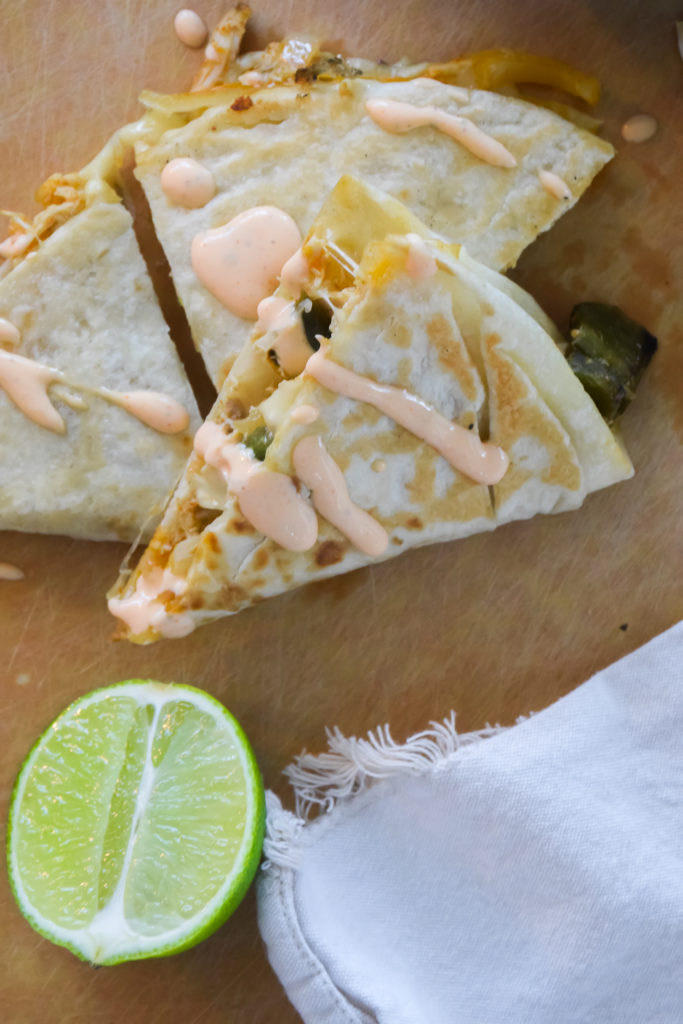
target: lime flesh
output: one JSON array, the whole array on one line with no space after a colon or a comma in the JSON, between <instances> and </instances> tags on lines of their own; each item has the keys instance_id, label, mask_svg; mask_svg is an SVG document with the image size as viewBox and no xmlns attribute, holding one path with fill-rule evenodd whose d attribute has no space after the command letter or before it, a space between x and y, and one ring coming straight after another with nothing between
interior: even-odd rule
<instances>
[{"instance_id":1,"label":"lime flesh","mask_svg":"<svg viewBox=\"0 0 683 1024\"><path fill-rule=\"evenodd\" d=\"M191 687L137 680L93 691L67 708L37 742L20 771L13 794L8 833L8 862L11 885L22 913L41 934L93 963L107 964L179 952L211 934L237 906L253 878L261 851L265 818L263 786L253 753L238 723L216 699Z\"/></svg>"}]
</instances>

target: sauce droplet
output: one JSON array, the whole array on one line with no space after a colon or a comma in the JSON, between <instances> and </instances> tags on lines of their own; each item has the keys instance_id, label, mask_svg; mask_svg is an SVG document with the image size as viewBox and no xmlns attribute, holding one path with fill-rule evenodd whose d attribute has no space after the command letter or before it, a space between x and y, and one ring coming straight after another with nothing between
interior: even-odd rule
<instances>
[{"instance_id":1,"label":"sauce droplet","mask_svg":"<svg viewBox=\"0 0 683 1024\"><path fill-rule=\"evenodd\" d=\"M171 203L189 209L200 208L213 198L216 192L215 180L210 170L194 159L181 157L171 160L164 168L161 174L161 186L166 197Z\"/></svg>"},{"instance_id":2,"label":"sauce droplet","mask_svg":"<svg viewBox=\"0 0 683 1024\"><path fill-rule=\"evenodd\" d=\"M6 319L0 317L0 345L4 343L14 346L18 344L20 340L20 333L16 326Z\"/></svg>"},{"instance_id":3,"label":"sauce droplet","mask_svg":"<svg viewBox=\"0 0 683 1024\"><path fill-rule=\"evenodd\" d=\"M21 412L38 425L62 435L66 430L66 423L52 404L48 395L48 389L51 383L63 380L63 373L29 359L0 349L0 386Z\"/></svg>"},{"instance_id":4,"label":"sauce droplet","mask_svg":"<svg viewBox=\"0 0 683 1024\"><path fill-rule=\"evenodd\" d=\"M423 239L418 234L410 233L406 236L409 243L408 254L406 264L406 273L415 280L423 280L436 274L438 267L435 259L428 249Z\"/></svg>"},{"instance_id":5,"label":"sauce droplet","mask_svg":"<svg viewBox=\"0 0 683 1024\"><path fill-rule=\"evenodd\" d=\"M643 114L635 114L622 124L621 135L625 141L633 143L642 143L649 140L656 133L658 126L657 121L651 115Z\"/></svg>"},{"instance_id":6,"label":"sauce droplet","mask_svg":"<svg viewBox=\"0 0 683 1024\"><path fill-rule=\"evenodd\" d=\"M76 411L86 411L89 405L78 395L72 395L64 388L97 396L111 404L117 405L147 425L161 433L174 434L185 430L190 422L189 413L182 405L167 395L152 391L119 392L103 387L94 387L70 381L63 372L32 360L0 349L0 386L23 414L40 426L61 434L66 433L66 423L50 400L49 391L51 385L59 385L55 389L60 399Z\"/></svg>"},{"instance_id":7,"label":"sauce droplet","mask_svg":"<svg viewBox=\"0 0 683 1024\"><path fill-rule=\"evenodd\" d=\"M371 557L379 557L386 549L390 540L383 526L368 513L353 502L349 495L345 479L339 467L326 449L320 435L309 435L301 440L294 449L292 457L294 469L298 476L311 491L313 502L318 512L350 540L357 549Z\"/></svg>"},{"instance_id":8,"label":"sauce droplet","mask_svg":"<svg viewBox=\"0 0 683 1024\"><path fill-rule=\"evenodd\" d=\"M241 512L253 527L287 550L302 551L310 549L317 539L318 529L317 517L309 502L299 493L291 476L268 469L244 446L237 444L226 436L218 424L206 421L195 435L194 448L207 464L213 466L223 477L229 489L236 496Z\"/></svg>"},{"instance_id":9,"label":"sauce droplet","mask_svg":"<svg viewBox=\"0 0 683 1024\"><path fill-rule=\"evenodd\" d=\"M176 15L174 21L174 29L179 40L185 45L191 48L199 48L203 46L208 36L208 30L204 21L198 13L191 9L181 9Z\"/></svg>"},{"instance_id":10,"label":"sauce droplet","mask_svg":"<svg viewBox=\"0 0 683 1024\"><path fill-rule=\"evenodd\" d=\"M433 127L452 138L478 158L491 165L507 168L516 167L516 160L508 149L481 129L469 119L458 115L454 115L431 105L420 106L393 100L375 99L366 101L366 109L371 118L382 128L387 131L401 133L410 131L420 127Z\"/></svg>"},{"instance_id":11,"label":"sauce droplet","mask_svg":"<svg viewBox=\"0 0 683 1024\"><path fill-rule=\"evenodd\" d=\"M301 318L296 312L295 303L280 296L269 296L261 301L258 306L258 326L268 337L267 343L270 350L274 351L279 365L285 375L289 377L297 376L304 368L311 353L311 347L307 341Z\"/></svg>"},{"instance_id":12,"label":"sauce droplet","mask_svg":"<svg viewBox=\"0 0 683 1024\"><path fill-rule=\"evenodd\" d=\"M280 279L282 286L288 290L291 294L298 294L308 279L310 274L310 266L303 252L302 248L298 248L294 254L286 261L282 267Z\"/></svg>"},{"instance_id":13,"label":"sauce droplet","mask_svg":"<svg viewBox=\"0 0 683 1024\"><path fill-rule=\"evenodd\" d=\"M319 418L320 410L315 405L309 404L301 404L293 409L290 414L290 419L297 424L308 425L314 422Z\"/></svg>"},{"instance_id":14,"label":"sauce droplet","mask_svg":"<svg viewBox=\"0 0 683 1024\"><path fill-rule=\"evenodd\" d=\"M108 391L101 396L124 409L139 420L157 431L166 434L176 434L186 430L190 422L189 414L183 405L166 395L158 392L142 390L130 392L114 392Z\"/></svg>"},{"instance_id":15,"label":"sauce droplet","mask_svg":"<svg viewBox=\"0 0 683 1024\"><path fill-rule=\"evenodd\" d=\"M22 579L25 577L25 573L18 567L10 563L4 562L0 562L0 580L13 581L17 581Z\"/></svg>"},{"instance_id":16,"label":"sauce droplet","mask_svg":"<svg viewBox=\"0 0 683 1024\"><path fill-rule=\"evenodd\" d=\"M538 175L541 184L550 194L559 199L568 200L572 198L571 192L565 181L560 177L554 173L546 170L539 170Z\"/></svg>"},{"instance_id":17,"label":"sauce droplet","mask_svg":"<svg viewBox=\"0 0 683 1024\"><path fill-rule=\"evenodd\" d=\"M508 456L499 446L483 441L472 432L449 420L416 396L403 389L378 383L360 375L326 358L326 346L321 345L320 349L310 357L305 372L329 390L354 400L368 403L432 447L448 461L451 466L476 482L488 485L498 483L506 472L509 462Z\"/></svg>"},{"instance_id":18,"label":"sauce droplet","mask_svg":"<svg viewBox=\"0 0 683 1024\"><path fill-rule=\"evenodd\" d=\"M283 266L301 245L301 235L295 222L284 210L271 206L258 206L240 213L225 225L198 234L193 240L191 254L193 269L201 283L230 311L243 318L256 320L259 302L275 290Z\"/></svg>"},{"instance_id":19,"label":"sauce droplet","mask_svg":"<svg viewBox=\"0 0 683 1024\"><path fill-rule=\"evenodd\" d=\"M166 592L180 596L186 589L186 582L173 574L170 570L156 567L138 576L133 594L123 598L109 598L108 603L109 612L126 624L132 636L141 635L151 629L166 638L180 638L187 635L195 629L192 617L186 612L168 612L164 604L159 598Z\"/></svg>"}]
</instances>

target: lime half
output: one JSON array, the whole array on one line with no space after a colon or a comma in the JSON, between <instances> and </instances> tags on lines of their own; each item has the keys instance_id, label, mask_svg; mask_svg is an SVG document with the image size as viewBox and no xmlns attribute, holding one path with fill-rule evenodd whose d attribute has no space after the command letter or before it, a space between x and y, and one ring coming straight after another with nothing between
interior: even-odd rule
<instances>
[{"instance_id":1,"label":"lime half","mask_svg":"<svg viewBox=\"0 0 683 1024\"><path fill-rule=\"evenodd\" d=\"M21 911L37 931L86 960L101 964L166 955L188 948L213 932L237 906L256 872L262 844L265 817L263 786L253 753L239 724L216 699L192 687L136 680L93 691L67 708L38 740L23 766L13 792L8 833L8 864L11 884Z\"/></svg>"}]
</instances>

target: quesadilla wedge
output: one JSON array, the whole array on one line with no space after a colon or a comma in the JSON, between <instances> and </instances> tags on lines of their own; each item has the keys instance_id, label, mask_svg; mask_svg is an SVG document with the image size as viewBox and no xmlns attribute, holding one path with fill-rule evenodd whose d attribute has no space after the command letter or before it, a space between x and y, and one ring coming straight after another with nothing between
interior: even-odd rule
<instances>
[{"instance_id":1,"label":"quesadilla wedge","mask_svg":"<svg viewBox=\"0 0 683 1024\"><path fill-rule=\"evenodd\" d=\"M194 397L160 311L134 235L131 217L105 180L86 174L52 178L42 189L48 205L31 226L23 222L5 243L6 271L0 282L0 529L67 534L77 538L134 540L150 534L187 458L199 417Z\"/></svg>"},{"instance_id":2,"label":"quesadilla wedge","mask_svg":"<svg viewBox=\"0 0 683 1024\"><path fill-rule=\"evenodd\" d=\"M612 146L545 108L494 92L446 84L425 76L393 82L361 77L284 84L260 88L237 81L204 92L171 97L143 94L143 101L159 112L186 119L187 124L166 131L157 142L136 146L137 174L149 201L156 229L171 266L174 282L198 347L217 386L222 383L256 319L256 302L272 292L283 262L310 227L322 201L343 174L349 173L399 199L436 234L464 245L475 259L498 271L513 265L525 247L575 203L613 153Z\"/></svg>"},{"instance_id":3,"label":"quesadilla wedge","mask_svg":"<svg viewBox=\"0 0 683 1024\"><path fill-rule=\"evenodd\" d=\"M283 370L278 332L255 331L225 384L210 416L195 438L195 452L155 535L136 570L111 591L109 607L120 620L122 634L139 643L188 633L197 626L305 583L382 560L419 545L460 538L519 518L576 508L588 493L632 475L629 459L572 372L531 297L516 302L517 287L476 262L460 247L447 245L416 224L414 216L394 201L347 179L339 185L321 213L302 249L308 276L287 294L284 282L272 300L308 304L324 302L335 309L326 334L316 336L301 370L290 376ZM351 228L355 216L366 225L368 237L357 265Z\"/></svg>"}]
</instances>

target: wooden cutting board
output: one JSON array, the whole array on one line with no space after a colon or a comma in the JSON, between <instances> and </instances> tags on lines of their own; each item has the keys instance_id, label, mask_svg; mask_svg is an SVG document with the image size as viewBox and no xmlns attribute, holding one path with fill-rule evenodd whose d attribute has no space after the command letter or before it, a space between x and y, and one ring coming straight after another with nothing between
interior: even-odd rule
<instances>
[{"instance_id":1,"label":"wooden cutting board","mask_svg":"<svg viewBox=\"0 0 683 1024\"><path fill-rule=\"evenodd\" d=\"M511 525L491 535L420 551L265 604L189 637L143 649L114 643L103 597L126 550L122 546L16 534L0 534L0 557L25 569L23 582L0 582L0 768L3 824L13 779L33 740L69 701L92 688L130 677L152 677L203 686L231 707L253 742L267 785L289 798L280 771L301 748L321 749L326 725L356 734L388 721L397 740L456 709L462 731L539 710L603 667L682 618L683 396L683 209L680 173L683 66L675 44L675 0L642 6L637 0L507 4L493 0L362 0L333 2L261 0L248 39L252 46L296 29L323 38L331 47L379 58L445 59L478 47L521 47L562 58L601 76L606 135L620 153L577 207L524 255L515 274L564 329L573 302L591 298L616 302L660 337L660 350L622 427L636 467L635 479L591 497L580 511ZM51 171L76 169L88 160L117 126L137 115L136 95L142 87L170 90L186 86L200 58L177 43L171 22L178 5L165 1L0 1L0 206L32 212L32 191ZM196 949L172 958L95 970L37 936L18 914L4 878L0 883L0 1007L7 1024L62 1022L206 1024L297 1020L267 962L257 930L253 892L220 932ZM621 144L619 129L624 118L641 110L657 117L660 131L641 146ZM194 5L212 24L222 12L222 4L207 1Z\"/></svg>"}]
</instances>

